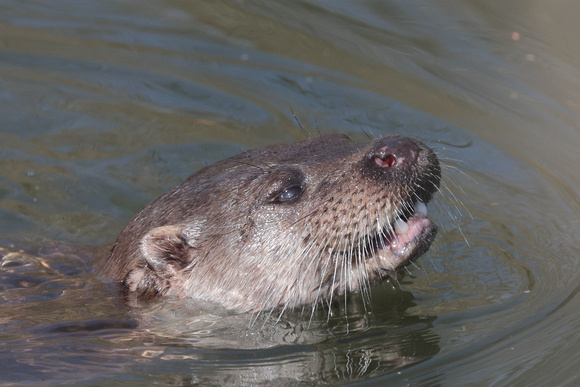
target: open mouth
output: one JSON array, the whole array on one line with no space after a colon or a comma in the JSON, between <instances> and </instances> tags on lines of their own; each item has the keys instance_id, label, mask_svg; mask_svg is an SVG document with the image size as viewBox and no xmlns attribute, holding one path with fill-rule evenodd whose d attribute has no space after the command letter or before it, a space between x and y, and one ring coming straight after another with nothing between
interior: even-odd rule
<instances>
[{"instance_id":1,"label":"open mouth","mask_svg":"<svg viewBox=\"0 0 580 387\"><path fill-rule=\"evenodd\" d=\"M437 228L427 216L427 208L424 202L418 201L411 206L407 205L405 210L390 223L378 232L371 245L376 247L375 254L380 266L389 271L394 271L407 265L427 251L437 232Z\"/></svg>"}]
</instances>

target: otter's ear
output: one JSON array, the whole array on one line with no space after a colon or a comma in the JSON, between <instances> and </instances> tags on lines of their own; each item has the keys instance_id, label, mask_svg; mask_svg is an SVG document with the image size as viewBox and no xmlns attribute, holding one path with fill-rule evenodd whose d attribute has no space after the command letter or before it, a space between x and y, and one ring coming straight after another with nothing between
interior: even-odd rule
<instances>
[{"instance_id":1,"label":"otter's ear","mask_svg":"<svg viewBox=\"0 0 580 387\"><path fill-rule=\"evenodd\" d=\"M142 296L152 297L161 294L165 294L171 287L172 280L179 276L184 269L194 262L196 254L196 244L199 233L199 229L191 226L169 225L155 228L151 230L142 238L139 249L144 259L143 264L132 270L123 281L128 290Z\"/></svg>"},{"instance_id":2,"label":"otter's ear","mask_svg":"<svg viewBox=\"0 0 580 387\"><path fill-rule=\"evenodd\" d=\"M166 278L176 274L188 266L192 261L194 257L193 252L196 236L192 229L186 226L174 225L168 225L155 228L149 231L142 239L140 245L140 251L149 266L159 275Z\"/></svg>"}]
</instances>

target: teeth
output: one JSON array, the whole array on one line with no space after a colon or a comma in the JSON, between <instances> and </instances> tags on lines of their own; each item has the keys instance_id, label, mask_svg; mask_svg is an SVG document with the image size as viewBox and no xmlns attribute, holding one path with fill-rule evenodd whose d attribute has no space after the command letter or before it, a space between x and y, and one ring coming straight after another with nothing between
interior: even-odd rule
<instances>
[{"instance_id":1,"label":"teeth","mask_svg":"<svg viewBox=\"0 0 580 387\"><path fill-rule=\"evenodd\" d=\"M392 224L394 231L396 235L403 235L409 231L409 226L406 221L399 217ZM418 215L427 216L427 208L424 202L419 201L414 204L414 215ZM377 223L377 229L379 233L381 228L380 223Z\"/></svg>"},{"instance_id":2,"label":"teeth","mask_svg":"<svg viewBox=\"0 0 580 387\"><path fill-rule=\"evenodd\" d=\"M425 203L419 201L414 205L415 213L417 213L427 216L427 208L425 204Z\"/></svg>"},{"instance_id":3,"label":"teeth","mask_svg":"<svg viewBox=\"0 0 580 387\"><path fill-rule=\"evenodd\" d=\"M394 229L396 234L398 235L405 234L407 231L408 233L409 228L408 224L400 218L398 218L394 223Z\"/></svg>"}]
</instances>

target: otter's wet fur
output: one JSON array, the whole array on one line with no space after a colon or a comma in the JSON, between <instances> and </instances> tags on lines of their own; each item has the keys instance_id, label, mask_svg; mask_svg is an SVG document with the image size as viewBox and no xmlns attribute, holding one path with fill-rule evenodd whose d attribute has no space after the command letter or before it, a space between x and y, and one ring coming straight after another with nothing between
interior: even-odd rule
<instances>
[{"instance_id":1,"label":"otter's wet fur","mask_svg":"<svg viewBox=\"0 0 580 387\"><path fill-rule=\"evenodd\" d=\"M296 143L276 145L246 152L206 167L191 176L173 190L153 201L132 219L117 239L103 265L103 274L114 281L124 296L134 300L146 300L168 295L211 301L241 312L256 312L277 307L288 309L330 302L334 296L366 289L396 273L426 251L435 237L436 228L426 216L425 205L438 189L441 175L439 161L432 150L419 141L399 136L388 136L373 140L366 144L356 143L344 135L329 135Z\"/></svg>"}]
</instances>

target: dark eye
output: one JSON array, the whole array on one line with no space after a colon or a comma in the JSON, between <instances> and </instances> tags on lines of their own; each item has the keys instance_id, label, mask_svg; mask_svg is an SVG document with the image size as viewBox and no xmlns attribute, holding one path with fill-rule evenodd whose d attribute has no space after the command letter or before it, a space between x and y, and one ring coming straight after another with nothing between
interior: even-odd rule
<instances>
[{"instance_id":1,"label":"dark eye","mask_svg":"<svg viewBox=\"0 0 580 387\"><path fill-rule=\"evenodd\" d=\"M303 191L303 186L301 185L294 185L287 188L283 191L277 196L276 201L280 203L287 203L295 201L299 198Z\"/></svg>"}]
</instances>

